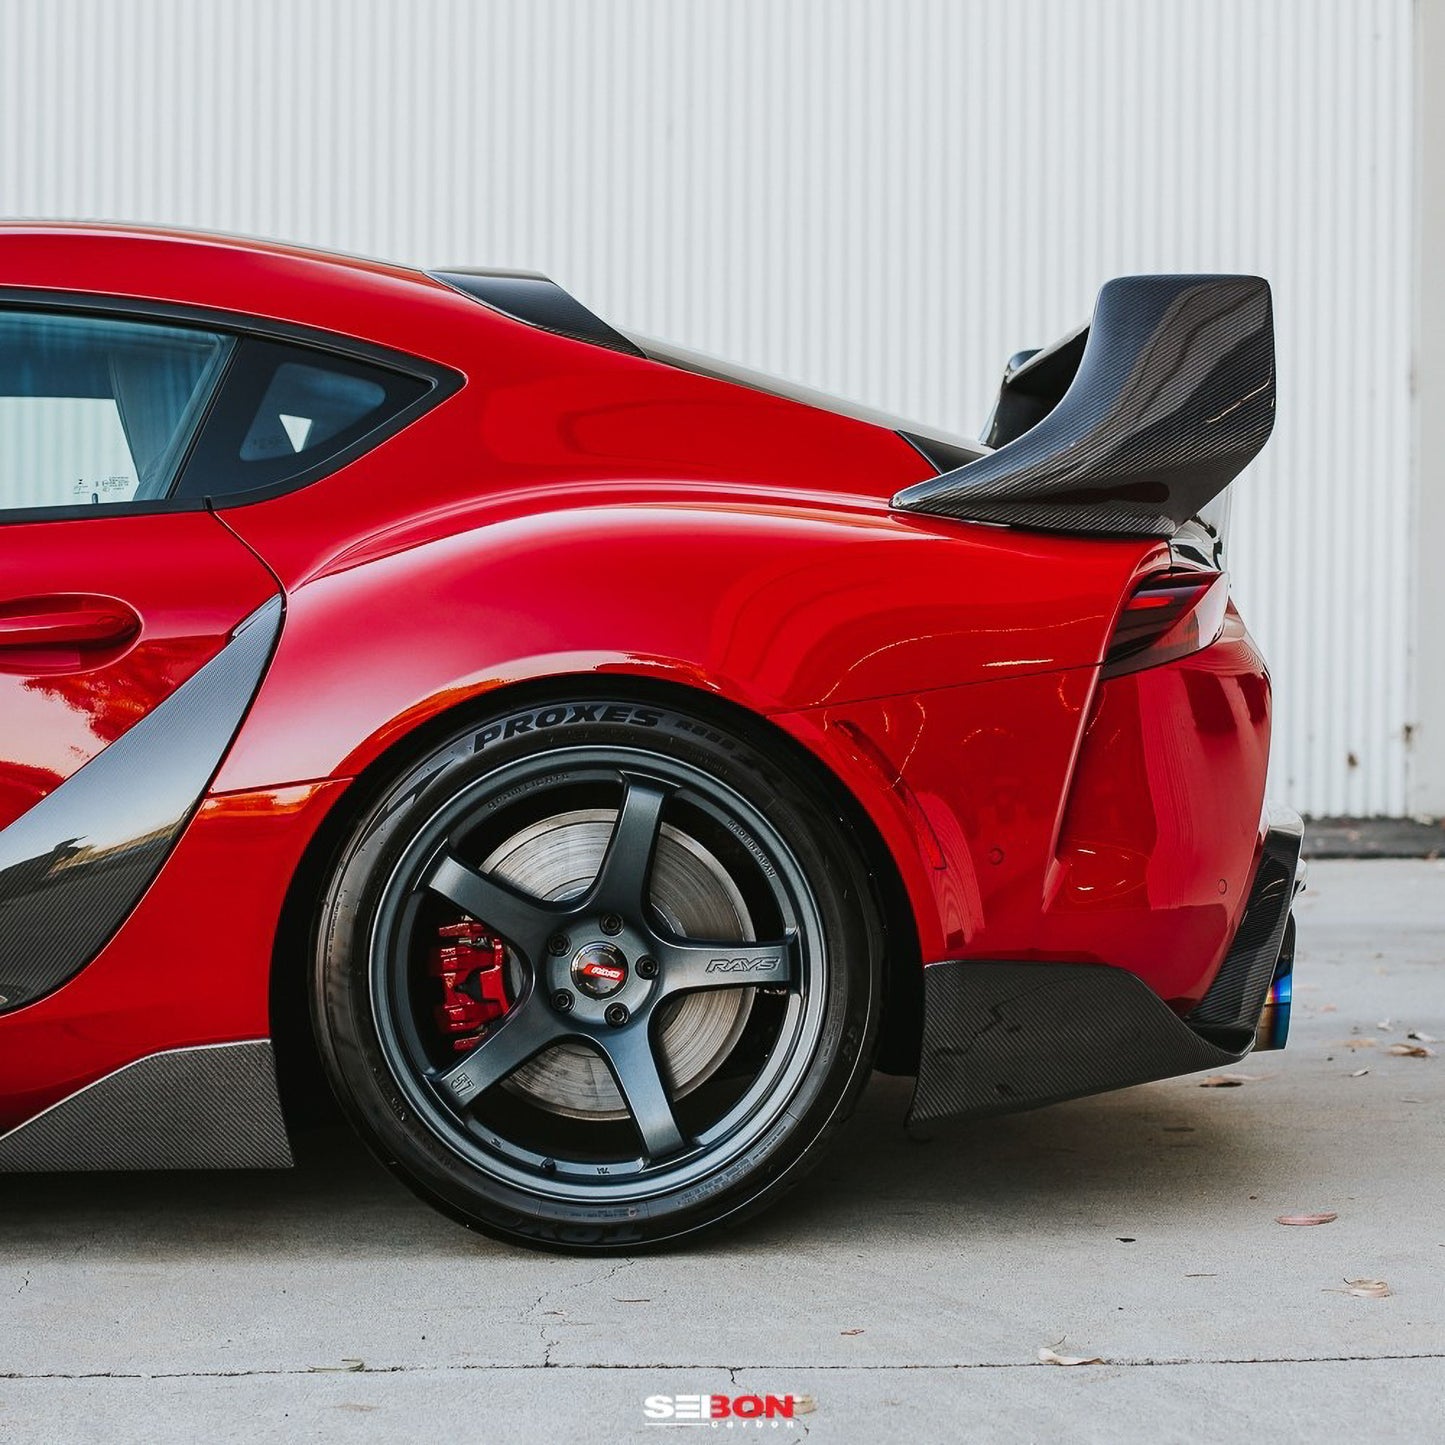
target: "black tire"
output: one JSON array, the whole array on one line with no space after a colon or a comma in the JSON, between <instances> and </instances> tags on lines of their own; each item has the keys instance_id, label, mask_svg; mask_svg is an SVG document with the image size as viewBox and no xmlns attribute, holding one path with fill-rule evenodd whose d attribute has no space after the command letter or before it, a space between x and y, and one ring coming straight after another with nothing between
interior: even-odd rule
<instances>
[{"instance_id":1,"label":"black tire","mask_svg":"<svg viewBox=\"0 0 1445 1445\"><path fill-rule=\"evenodd\" d=\"M591 696L580 693L479 719L399 772L349 836L320 906L312 1010L323 1062L340 1102L371 1149L419 1195L467 1225L509 1240L583 1251L658 1245L756 1212L797 1182L850 1112L870 1070L880 1010L881 930L865 864L839 809L814 775L757 727L742 728L627 695ZM506 1012L475 1030L476 1010ZM439 969L473 970L447 984Z\"/></svg>"}]
</instances>

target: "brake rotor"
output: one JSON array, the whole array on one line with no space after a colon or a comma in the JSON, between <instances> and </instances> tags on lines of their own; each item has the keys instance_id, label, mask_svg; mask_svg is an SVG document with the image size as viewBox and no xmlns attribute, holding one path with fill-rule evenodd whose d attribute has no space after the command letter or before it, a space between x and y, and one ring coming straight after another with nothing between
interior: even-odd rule
<instances>
[{"instance_id":1,"label":"brake rotor","mask_svg":"<svg viewBox=\"0 0 1445 1445\"><path fill-rule=\"evenodd\" d=\"M597 876L617 819L615 809L577 809L538 821L507 839L482 862L482 870L531 895L557 902L583 893ZM650 900L669 930L680 936L730 942L754 942L756 935L743 897L720 861L697 840L666 823L660 831L651 873ZM656 1044L660 1068L674 1098L683 1096L706 1081L728 1057L746 1025L754 994L750 988L697 991L668 1002L658 1011ZM622 1120L630 1117L612 1076L600 1055L582 1044L563 1042L554 1045L512 1073L503 1087L564 1116L593 1120Z\"/></svg>"}]
</instances>

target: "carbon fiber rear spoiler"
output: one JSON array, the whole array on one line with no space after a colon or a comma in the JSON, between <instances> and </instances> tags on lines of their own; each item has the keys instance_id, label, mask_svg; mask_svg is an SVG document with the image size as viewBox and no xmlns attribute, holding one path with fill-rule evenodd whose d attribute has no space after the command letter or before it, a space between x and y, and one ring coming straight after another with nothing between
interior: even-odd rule
<instances>
[{"instance_id":1,"label":"carbon fiber rear spoiler","mask_svg":"<svg viewBox=\"0 0 1445 1445\"><path fill-rule=\"evenodd\" d=\"M1162 275L1118 278L1101 288L1090 326L1042 352L1016 357L1006 373L986 439L995 451L899 492L891 503L896 509L1043 530L1109 535L1168 537L1218 495L1265 445L1273 425L1276 402L1271 290L1264 279L1250 276Z\"/></svg>"}]
</instances>

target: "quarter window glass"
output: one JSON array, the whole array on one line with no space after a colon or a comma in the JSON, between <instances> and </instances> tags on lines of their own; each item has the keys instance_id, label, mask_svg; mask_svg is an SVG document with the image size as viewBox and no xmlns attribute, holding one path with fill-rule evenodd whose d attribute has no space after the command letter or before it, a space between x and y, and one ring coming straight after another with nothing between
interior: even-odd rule
<instances>
[{"instance_id":1,"label":"quarter window glass","mask_svg":"<svg viewBox=\"0 0 1445 1445\"><path fill-rule=\"evenodd\" d=\"M232 345L229 338L207 331L74 315L0 312L0 509L55 509L161 499L166 495Z\"/></svg>"},{"instance_id":2,"label":"quarter window glass","mask_svg":"<svg viewBox=\"0 0 1445 1445\"><path fill-rule=\"evenodd\" d=\"M339 374L326 368L287 362L277 368L239 450L242 461L296 456L317 447L376 412L386 400L386 388L366 378Z\"/></svg>"},{"instance_id":3,"label":"quarter window glass","mask_svg":"<svg viewBox=\"0 0 1445 1445\"><path fill-rule=\"evenodd\" d=\"M310 481L344 464L386 436L385 428L429 391L431 382L358 359L251 335L242 339L175 492L178 498L244 499Z\"/></svg>"}]
</instances>

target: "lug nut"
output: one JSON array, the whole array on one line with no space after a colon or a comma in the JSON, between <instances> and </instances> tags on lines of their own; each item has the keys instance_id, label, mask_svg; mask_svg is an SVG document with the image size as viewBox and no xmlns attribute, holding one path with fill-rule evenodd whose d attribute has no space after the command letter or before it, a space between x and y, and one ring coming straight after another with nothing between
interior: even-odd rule
<instances>
[{"instance_id":1,"label":"lug nut","mask_svg":"<svg viewBox=\"0 0 1445 1445\"><path fill-rule=\"evenodd\" d=\"M623 927L623 921L621 917L613 912L604 915L599 923L604 934L613 935L620 933Z\"/></svg>"},{"instance_id":2,"label":"lug nut","mask_svg":"<svg viewBox=\"0 0 1445 1445\"><path fill-rule=\"evenodd\" d=\"M551 954L558 957L563 956L569 951L570 945L568 938L561 933L552 935L548 942L547 947Z\"/></svg>"},{"instance_id":3,"label":"lug nut","mask_svg":"<svg viewBox=\"0 0 1445 1445\"><path fill-rule=\"evenodd\" d=\"M618 1002L608 1006L605 1013L606 1022L612 1027L619 1027L627 1023L629 1016L629 1010Z\"/></svg>"},{"instance_id":4,"label":"lug nut","mask_svg":"<svg viewBox=\"0 0 1445 1445\"><path fill-rule=\"evenodd\" d=\"M649 956L643 956L636 961L635 970L638 976L645 979L650 979L656 977L658 970L657 960Z\"/></svg>"},{"instance_id":5,"label":"lug nut","mask_svg":"<svg viewBox=\"0 0 1445 1445\"><path fill-rule=\"evenodd\" d=\"M560 1012L569 1012L573 1008L574 1000L572 993L566 990L559 990L552 996L552 1003L555 1009Z\"/></svg>"}]
</instances>

